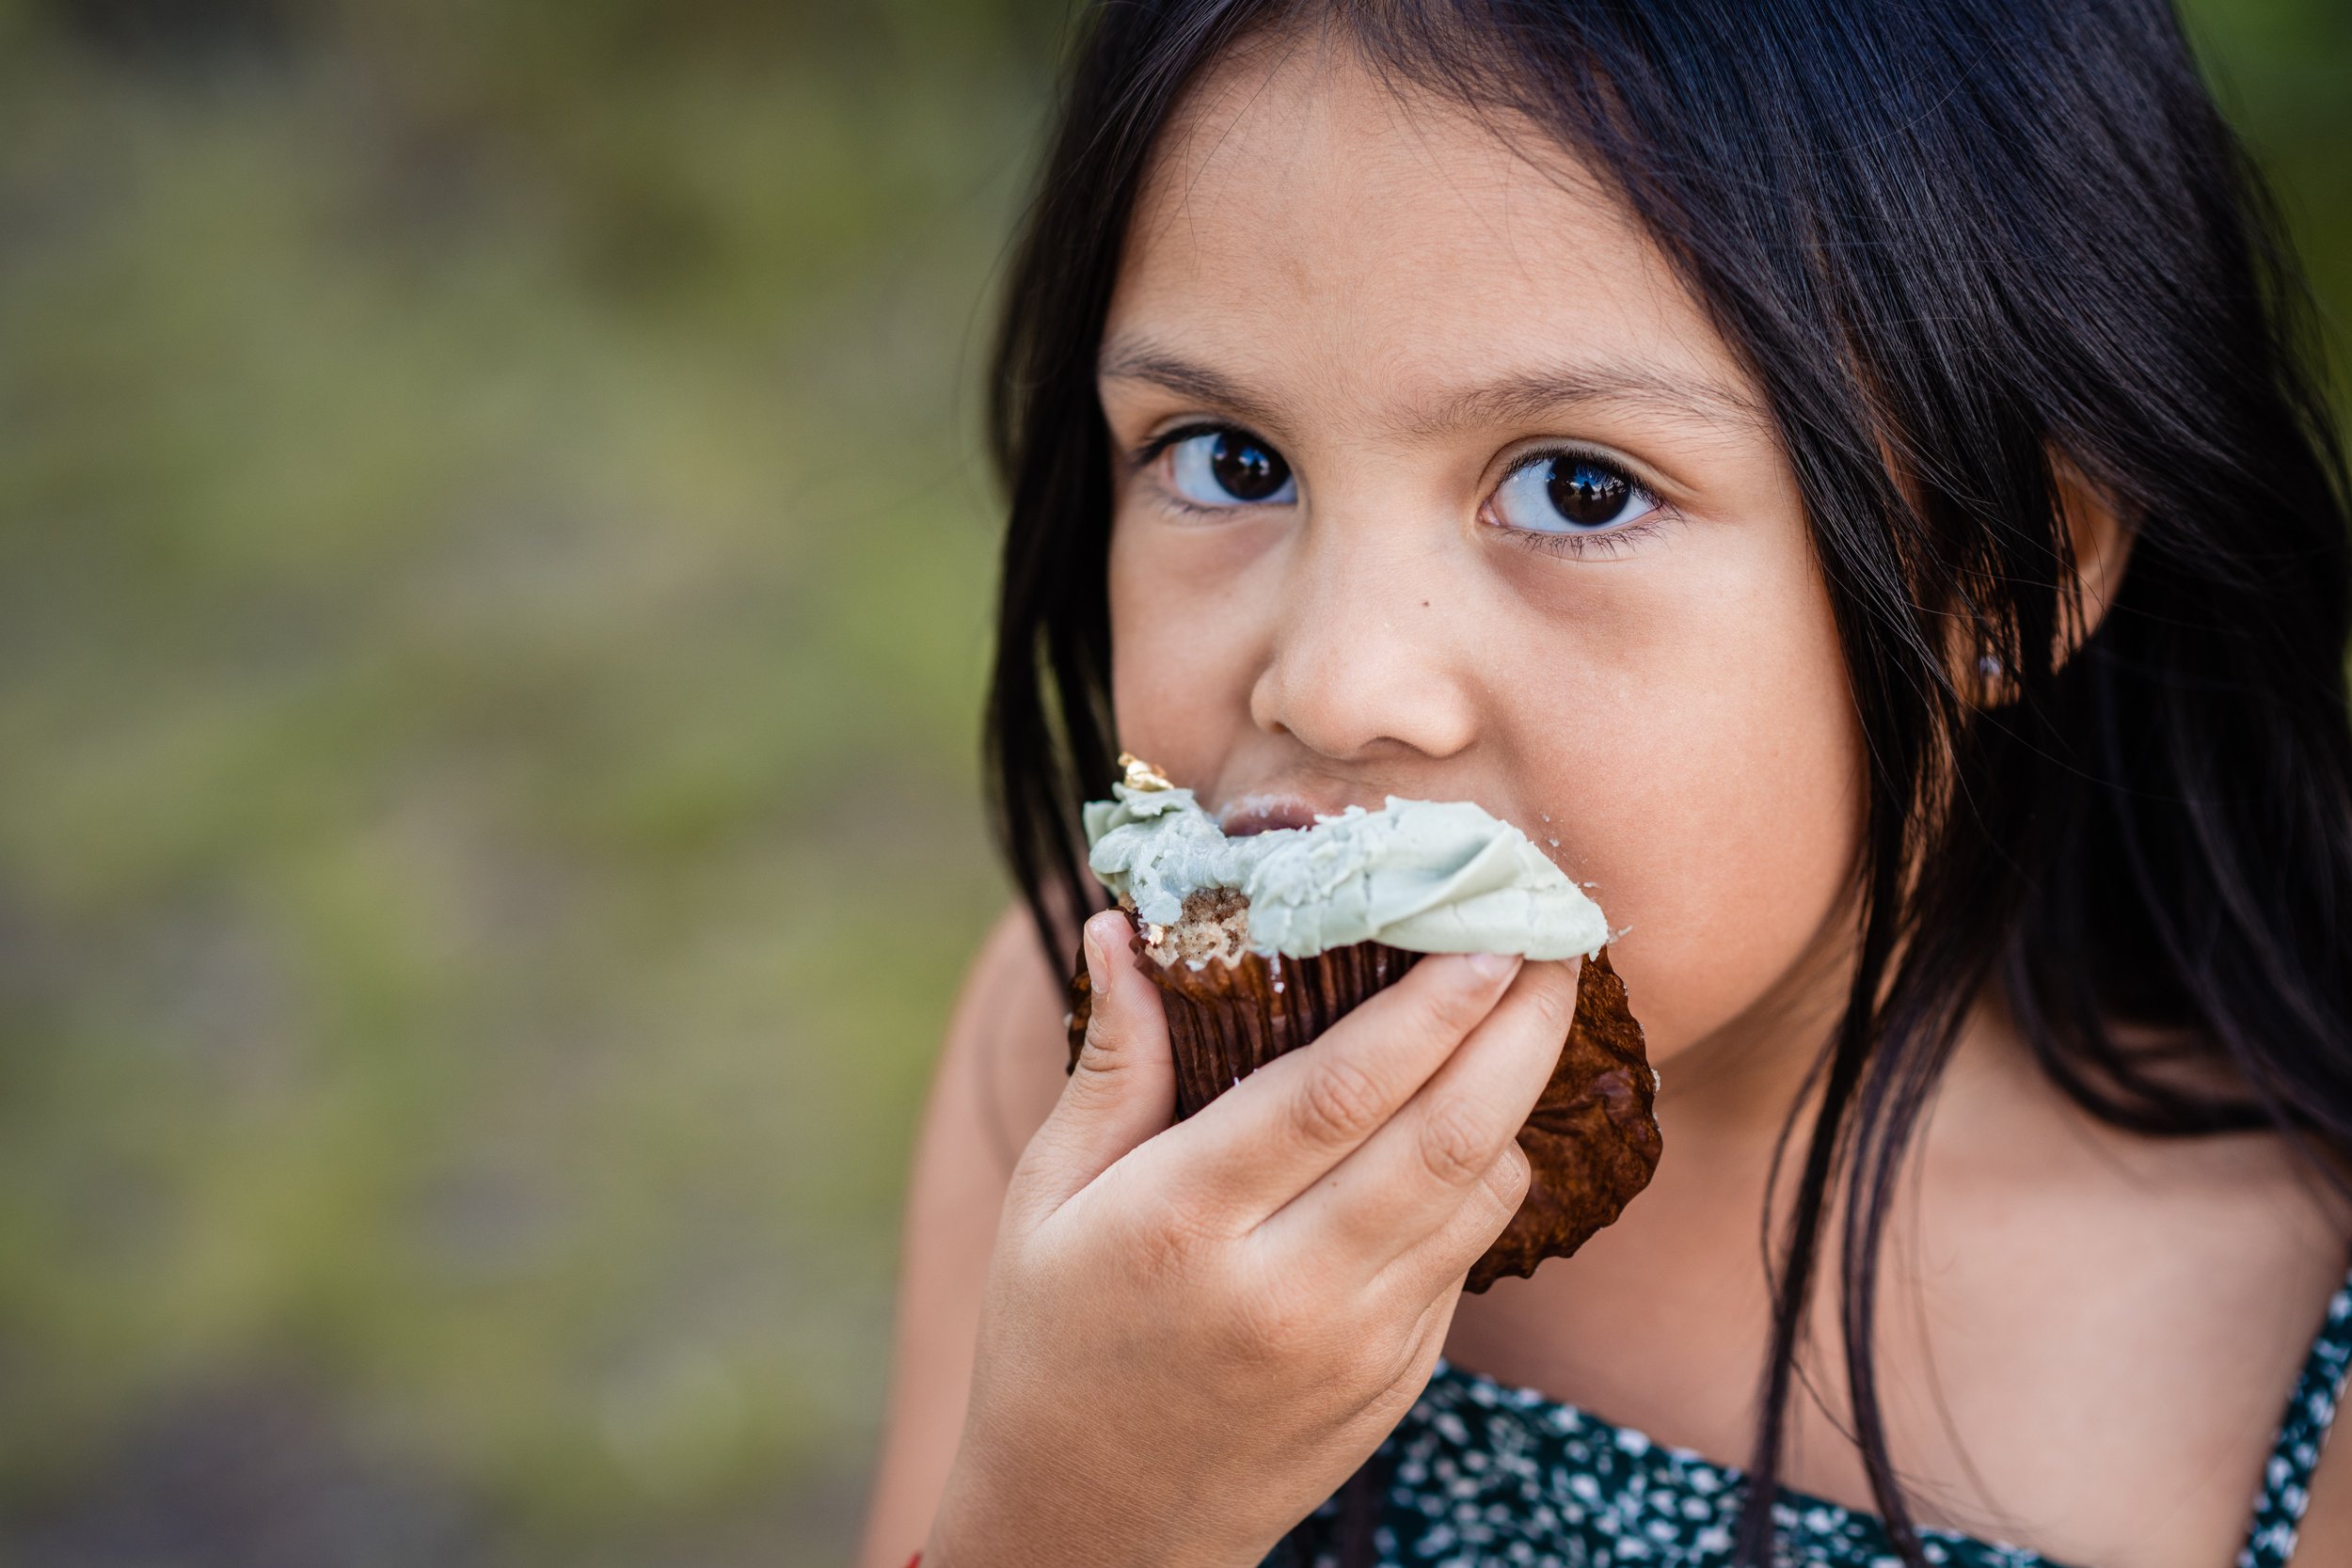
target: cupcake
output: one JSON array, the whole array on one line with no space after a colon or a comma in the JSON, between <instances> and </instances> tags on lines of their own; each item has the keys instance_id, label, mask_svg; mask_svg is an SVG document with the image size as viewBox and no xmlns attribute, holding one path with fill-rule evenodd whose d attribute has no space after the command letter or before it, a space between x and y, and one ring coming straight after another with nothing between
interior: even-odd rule
<instances>
[{"instance_id":1,"label":"cupcake","mask_svg":"<svg viewBox=\"0 0 2352 1568\"><path fill-rule=\"evenodd\" d=\"M1623 985L1607 961L1608 925L1597 906L1518 831L1471 803L1389 800L1378 812L1354 807L1310 826L1229 839L1193 797L1145 764L1122 755L1127 777L1084 813L1092 870L1134 923L1144 967L1163 990L1178 1082L1178 1117L1188 1117L1265 1062L1309 1042L1428 953L1508 952L1541 959L1584 957L1575 1015L1557 1067L1518 1139L1533 1169L1529 1194L1509 1227L1471 1269L1467 1288L1476 1292L1504 1275L1527 1276L1543 1259L1572 1253L1648 1182L1661 1146L1653 1108L1656 1083ZM1089 1009L1083 963L1073 980L1069 1046L1074 1068Z\"/></svg>"}]
</instances>

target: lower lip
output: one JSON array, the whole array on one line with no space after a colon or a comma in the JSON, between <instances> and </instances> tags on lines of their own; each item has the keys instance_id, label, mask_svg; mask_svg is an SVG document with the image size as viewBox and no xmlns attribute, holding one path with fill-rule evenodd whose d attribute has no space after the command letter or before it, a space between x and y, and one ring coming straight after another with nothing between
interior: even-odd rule
<instances>
[{"instance_id":1,"label":"lower lip","mask_svg":"<svg viewBox=\"0 0 2352 1568\"><path fill-rule=\"evenodd\" d=\"M1240 837L1265 832L1311 827L1317 816L1311 808L1295 800L1268 797L1246 797L1228 805L1219 815L1219 827L1228 836Z\"/></svg>"}]
</instances>

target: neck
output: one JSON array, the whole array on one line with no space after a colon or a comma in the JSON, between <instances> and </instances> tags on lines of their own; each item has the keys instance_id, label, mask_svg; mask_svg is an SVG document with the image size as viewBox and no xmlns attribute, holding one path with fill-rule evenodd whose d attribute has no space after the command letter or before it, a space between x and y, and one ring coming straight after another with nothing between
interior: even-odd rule
<instances>
[{"instance_id":1,"label":"neck","mask_svg":"<svg viewBox=\"0 0 2352 1568\"><path fill-rule=\"evenodd\" d=\"M1848 1002L1855 954L1850 936L1824 932L1770 991L1734 1019L1663 1062L1658 1113L1678 1155L1752 1175L1787 1131L1789 1159L1799 1158L1818 1108L1827 1054ZM2041 1068L1995 989L1979 997L1969 1007L1931 1094L1935 1133L1945 1142L2009 1138L2025 1117L2087 1119Z\"/></svg>"},{"instance_id":2,"label":"neck","mask_svg":"<svg viewBox=\"0 0 2352 1568\"><path fill-rule=\"evenodd\" d=\"M1658 1104L1661 1122L1685 1144L1743 1154L1778 1137L1801 1101L1811 1102L1819 1089L1814 1076L1844 1010L1854 957L1851 935L1826 926L1773 987L1733 1019L1660 1063L1661 1085Z\"/></svg>"}]
</instances>

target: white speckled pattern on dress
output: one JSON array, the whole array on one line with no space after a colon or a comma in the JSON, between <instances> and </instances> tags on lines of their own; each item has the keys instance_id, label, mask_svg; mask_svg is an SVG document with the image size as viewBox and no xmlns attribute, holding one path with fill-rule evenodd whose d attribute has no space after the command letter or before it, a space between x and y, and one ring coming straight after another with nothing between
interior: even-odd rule
<instances>
[{"instance_id":1,"label":"white speckled pattern on dress","mask_svg":"<svg viewBox=\"0 0 2352 1568\"><path fill-rule=\"evenodd\" d=\"M1373 1536L1378 1568L1724 1568L1747 1485L1742 1473L1561 1403L1440 1362L1424 1394L1381 1449L1375 1463L1388 1478ZM2352 1364L2352 1279L2333 1296L2289 1402L2257 1498L2237 1568L2286 1568L2312 1476ZM1785 1490L1775 1505L1779 1563L1790 1568L1902 1568L1880 1517ZM2038 1553L1943 1529L1919 1531L1926 1560L1942 1568L2061 1568ZM1266 1568L1337 1568L1338 1498L1327 1504L1267 1560Z\"/></svg>"}]
</instances>

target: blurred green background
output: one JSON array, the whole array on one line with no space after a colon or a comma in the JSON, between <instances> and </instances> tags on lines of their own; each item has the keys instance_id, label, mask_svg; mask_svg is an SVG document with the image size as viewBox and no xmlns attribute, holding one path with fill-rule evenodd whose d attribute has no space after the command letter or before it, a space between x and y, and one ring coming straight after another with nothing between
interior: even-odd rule
<instances>
[{"instance_id":1,"label":"blurred green background","mask_svg":"<svg viewBox=\"0 0 2352 1568\"><path fill-rule=\"evenodd\" d=\"M0 1560L35 1566L838 1563L853 1540L882 1396L895 1220L913 1118L961 958L1006 895L981 831L974 756L993 546L993 499L975 436L988 298L1041 121L1064 14L1060 0L0 0ZM2334 321L2352 319L2352 7L2325 0L2203 0L2192 12L2228 101L2277 176Z\"/></svg>"}]
</instances>

